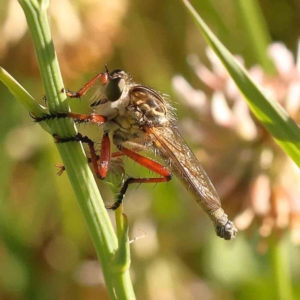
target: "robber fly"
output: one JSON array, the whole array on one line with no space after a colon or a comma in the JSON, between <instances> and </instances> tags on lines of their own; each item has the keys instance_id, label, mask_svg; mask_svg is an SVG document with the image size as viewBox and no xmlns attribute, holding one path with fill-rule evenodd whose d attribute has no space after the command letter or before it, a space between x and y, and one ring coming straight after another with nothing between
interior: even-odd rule
<instances>
[{"instance_id":1,"label":"robber fly","mask_svg":"<svg viewBox=\"0 0 300 300\"><path fill-rule=\"evenodd\" d=\"M63 90L70 98L80 98L96 83L100 82L97 86L92 97L91 105L94 109L93 113L87 115L74 113L56 113L46 117L36 118L36 121L42 121L48 118L63 117L70 117L79 122L89 122L103 125L104 134L101 143L100 156L96 155L94 142L86 136L79 134L75 137L69 138L63 138L55 136L57 142L81 141L88 144L91 156L90 160L98 178L104 179L107 174L111 157L126 156L160 176L153 178L136 178L130 177L124 182L115 202L110 208L117 209L122 202L128 186L133 183L151 183L166 182L171 179L172 173L176 174L192 193L196 201L208 215L214 224L217 236L228 240L233 239L237 232L233 222L229 220L221 206L220 200L215 189L206 173L176 128L174 110L166 96L150 88L140 84L134 83L130 75L119 69L109 72L106 66L106 71L97 75L86 84L77 92ZM155 153L163 158L168 167L138 153L138 152L149 149L155 149ZM118 151L111 154L110 145L110 136Z\"/></svg>"}]
</instances>

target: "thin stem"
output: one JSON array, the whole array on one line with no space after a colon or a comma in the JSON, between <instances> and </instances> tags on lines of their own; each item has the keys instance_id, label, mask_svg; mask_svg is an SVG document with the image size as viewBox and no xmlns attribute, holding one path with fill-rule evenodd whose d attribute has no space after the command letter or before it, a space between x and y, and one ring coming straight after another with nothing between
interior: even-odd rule
<instances>
[{"instance_id":1,"label":"thin stem","mask_svg":"<svg viewBox=\"0 0 300 300\"><path fill-rule=\"evenodd\" d=\"M117 239L93 176L87 164L87 160L84 153L81 143L60 143L56 144L62 159L79 204L85 218L101 264L109 295L111 299L135 299L132 297L124 298L124 295L132 293L132 286L130 280L127 286L114 286L114 281L122 281L123 273L119 273L111 272L114 268L113 262L117 248ZM53 44L47 17L47 10L49 3L47 0L19 0L24 11L34 44L43 81L48 104L50 111L64 112L69 110L66 97L61 91L64 86ZM74 136L77 131L72 120L65 118L48 121L51 133L60 136ZM129 292L121 290L119 288L128 288Z\"/></svg>"},{"instance_id":2,"label":"thin stem","mask_svg":"<svg viewBox=\"0 0 300 300\"><path fill-rule=\"evenodd\" d=\"M114 261L114 267L112 271L115 274L119 274L119 276L114 276L115 280L114 281L115 287L124 292L121 299L136 299L133 290L129 287L131 286L130 279L130 275L129 270L131 261L130 258L130 250L128 234L128 221L126 215L122 213L122 204L115 212L116 221L117 229L117 233L119 245L118 251L116 253Z\"/></svg>"}]
</instances>

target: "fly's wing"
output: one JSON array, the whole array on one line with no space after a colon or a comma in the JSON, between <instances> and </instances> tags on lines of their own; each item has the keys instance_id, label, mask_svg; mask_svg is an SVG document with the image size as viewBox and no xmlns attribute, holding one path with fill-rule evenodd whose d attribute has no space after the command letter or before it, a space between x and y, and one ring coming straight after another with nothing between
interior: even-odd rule
<instances>
[{"instance_id":1,"label":"fly's wing","mask_svg":"<svg viewBox=\"0 0 300 300\"><path fill-rule=\"evenodd\" d=\"M172 169L180 179L181 178L195 196L196 201L208 215L214 223L217 235L227 240L234 238L236 234L237 230L234 225L233 222L229 221L227 216L222 209L219 197L207 174L176 128L170 122L170 126L158 127L151 127L146 130L155 137L154 144L158 149L162 157L166 160L171 159Z\"/></svg>"}]
</instances>

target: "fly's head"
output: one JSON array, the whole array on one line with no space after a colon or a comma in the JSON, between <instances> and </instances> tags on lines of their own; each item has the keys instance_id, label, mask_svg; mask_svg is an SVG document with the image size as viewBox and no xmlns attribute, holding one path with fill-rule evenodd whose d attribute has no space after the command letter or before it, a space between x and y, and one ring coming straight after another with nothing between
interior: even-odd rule
<instances>
[{"instance_id":1,"label":"fly's head","mask_svg":"<svg viewBox=\"0 0 300 300\"><path fill-rule=\"evenodd\" d=\"M105 97L108 101L113 102L120 100L122 96L123 92L125 88L128 83L129 77L123 70L117 69L111 72L109 72L106 66L107 81L104 87L104 91L103 92L105 96Z\"/></svg>"},{"instance_id":2,"label":"fly's head","mask_svg":"<svg viewBox=\"0 0 300 300\"><path fill-rule=\"evenodd\" d=\"M110 73L105 65L107 71L103 75L103 79L101 85L97 86L95 91L91 98L91 102L90 106L94 108L96 112L107 117L109 119L113 118L119 114L123 114L125 109L128 104L128 96L127 98L128 91L131 85L131 77L126 73L123 70L117 69L111 72Z\"/></svg>"},{"instance_id":3,"label":"fly's head","mask_svg":"<svg viewBox=\"0 0 300 300\"><path fill-rule=\"evenodd\" d=\"M91 106L95 108L96 112L107 117L110 120L114 119L118 123L122 122L121 127L128 127L127 121L132 125L143 127L144 125L153 126L164 126L169 121L173 119L173 110L166 97L153 89L147 87L133 82L130 75L119 69L109 72L106 66L106 71L103 75L104 79L92 98Z\"/></svg>"}]
</instances>

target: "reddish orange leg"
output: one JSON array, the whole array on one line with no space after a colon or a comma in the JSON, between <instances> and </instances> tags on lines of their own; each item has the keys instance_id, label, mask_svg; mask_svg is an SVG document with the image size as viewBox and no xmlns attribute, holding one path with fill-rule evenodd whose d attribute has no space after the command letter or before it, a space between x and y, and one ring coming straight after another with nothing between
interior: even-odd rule
<instances>
[{"instance_id":1,"label":"reddish orange leg","mask_svg":"<svg viewBox=\"0 0 300 300\"><path fill-rule=\"evenodd\" d=\"M119 151L112 153L111 153L110 148L110 144L108 144L107 140L104 136L104 140L102 140L101 149L101 155L96 155L97 164L99 162L101 169L98 166L99 172L99 176L97 176L101 179L105 179L107 175L110 166L110 162L111 158L121 157L125 155L123 153ZM88 163L93 163L93 161L91 157L88 157ZM109 150L107 150L108 148L109 146ZM110 152L111 154L109 157Z\"/></svg>"},{"instance_id":2,"label":"reddish orange leg","mask_svg":"<svg viewBox=\"0 0 300 300\"><path fill-rule=\"evenodd\" d=\"M56 167L60 169L59 170L57 173L58 176L62 175L62 174L65 170L65 166L61 164L58 163L57 165L56 163ZM124 156L124 154L122 152L118 151L116 152L115 152L111 154L111 158L114 158ZM92 160L89 156L87 159L88 163L92 163ZM98 155L96 155L96 158L97 162L100 161L100 156Z\"/></svg>"},{"instance_id":3,"label":"reddish orange leg","mask_svg":"<svg viewBox=\"0 0 300 300\"><path fill-rule=\"evenodd\" d=\"M70 113L67 114L67 117L74 119L75 122L77 123L90 122L96 124L101 125L107 121L107 119L106 117L95 113L87 114L83 114L70 112Z\"/></svg>"},{"instance_id":4,"label":"reddish orange leg","mask_svg":"<svg viewBox=\"0 0 300 300\"><path fill-rule=\"evenodd\" d=\"M89 148L91 157L90 158L94 171L97 177L103 180L107 175L107 173L109 169L109 165L111 153L110 146L110 141L107 133L105 133L102 140L101 145L100 158L96 153L94 143L91 139L86 136L83 137L79 140L84 143L87 143ZM98 165L98 161L99 159L99 163Z\"/></svg>"},{"instance_id":5,"label":"reddish orange leg","mask_svg":"<svg viewBox=\"0 0 300 300\"><path fill-rule=\"evenodd\" d=\"M137 144L133 143L131 144L132 146L131 151L135 152L139 152L147 149L145 148L147 147ZM121 151L117 151L117 152L112 153L112 158L123 156L126 154Z\"/></svg>"},{"instance_id":6,"label":"reddish orange leg","mask_svg":"<svg viewBox=\"0 0 300 300\"><path fill-rule=\"evenodd\" d=\"M75 137L67 138L60 138L54 135L56 142L61 142L80 141L88 144L91 156L89 160L92 164L97 177L104 180L106 176L109 169L109 164L111 157L118 157L123 155L127 156L142 166L162 176L161 178L135 178L129 177L124 183L118 195L114 204L108 208L115 210L120 206L123 201L126 192L130 184L135 183L154 183L167 182L171 180L172 176L171 172L164 166L157 162L149 158L143 156L134 151L124 147L120 146L118 147L119 151L111 155L110 145L110 141L107 133L105 133L102 140L101 144L100 157L96 154L94 143L91 139L86 136L82 136L81 134L77 134Z\"/></svg>"},{"instance_id":7,"label":"reddish orange leg","mask_svg":"<svg viewBox=\"0 0 300 300\"><path fill-rule=\"evenodd\" d=\"M95 146L93 140L86 136L82 136L79 132L75 137L63 138L61 138L56 135L54 135L54 139L55 138L57 143L62 143L74 141L80 141L80 142L88 144L88 145L90 152L91 157L88 160L88 162L91 162L95 173L97 177L101 179L105 179L106 176L109 169L109 165L111 153L110 148L110 141L107 133L104 134L101 144L101 148L100 155L99 157L96 153ZM64 166L57 166L61 169L58 174L60 175L65 169ZM98 163L99 160L99 165Z\"/></svg>"},{"instance_id":8,"label":"reddish orange leg","mask_svg":"<svg viewBox=\"0 0 300 300\"><path fill-rule=\"evenodd\" d=\"M57 118L63 118L68 117L74 119L76 123L80 123L87 122L96 123L100 125L106 122L106 117L94 113L86 115L87 114L83 114L68 112L70 113L60 112L50 112L49 114L45 114L38 117L31 113L31 117L36 121L34 122L40 122ZM103 85L108 81L109 72L106 67L106 72L98 74L87 83L77 92L73 92L64 88L60 91L66 93L67 96L71 98L79 98L85 94L99 79Z\"/></svg>"},{"instance_id":9,"label":"reddish orange leg","mask_svg":"<svg viewBox=\"0 0 300 300\"><path fill-rule=\"evenodd\" d=\"M111 152L110 143L109 137L107 133L105 133L102 140L101 147L98 170L99 174L96 175L101 179L105 179L105 178L107 175L109 169L109 165L111 156ZM96 166L97 164L97 157L96 159Z\"/></svg>"},{"instance_id":10,"label":"reddish orange leg","mask_svg":"<svg viewBox=\"0 0 300 300\"><path fill-rule=\"evenodd\" d=\"M65 92L68 97L73 98L79 98L83 96L100 78L102 84L104 84L107 82L108 78L108 72L104 72L106 73L102 73L98 74L94 77L82 87L79 91L75 92L66 89L62 89L62 92Z\"/></svg>"},{"instance_id":11,"label":"reddish orange leg","mask_svg":"<svg viewBox=\"0 0 300 300\"><path fill-rule=\"evenodd\" d=\"M125 155L121 152L119 151L112 153L112 158L123 156Z\"/></svg>"},{"instance_id":12,"label":"reddish orange leg","mask_svg":"<svg viewBox=\"0 0 300 300\"><path fill-rule=\"evenodd\" d=\"M106 72L104 73L99 73L88 82L79 90L76 92L63 88L62 88L61 92L64 93L66 93L67 96L71 98L79 98L83 96L100 78L102 84L104 84L106 83L108 79L109 73L106 66ZM47 99L45 95L43 98L46 103L47 101Z\"/></svg>"},{"instance_id":13,"label":"reddish orange leg","mask_svg":"<svg viewBox=\"0 0 300 300\"><path fill-rule=\"evenodd\" d=\"M143 156L127 148L123 147L119 147L120 152L127 156L139 164L156 173L164 177L159 178L135 178L129 177L124 183L119 193L115 202L111 207L106 207L114 210L118 208L121 204L123 202L124 196L130 184L135 183L152 183L167 182L171 180L172 176L171 172L165 167L157 162L149 158Z\"/></svg>"},{"instance_id":14,"label":"reddish orange leg","mask_svg":"<svg viewBox=\"0 0 300 300\"><path fill-rule=\"evenodd\" d=\"M49 114L45 114L39 117L37 117L32 114L31 115L35 122L40 122L53 119L65 118L68 117L74 119L75 122L78 123L90 122L96 124L101 125L107 121L106 117L95 113L89 114L83 114L70 112L68 113L52 112Z\"/></svg>"}]
</instances>

